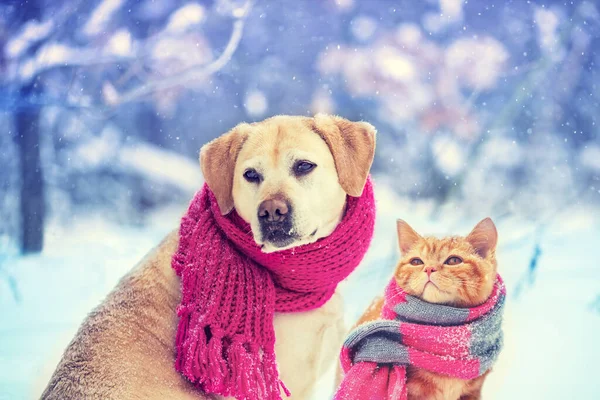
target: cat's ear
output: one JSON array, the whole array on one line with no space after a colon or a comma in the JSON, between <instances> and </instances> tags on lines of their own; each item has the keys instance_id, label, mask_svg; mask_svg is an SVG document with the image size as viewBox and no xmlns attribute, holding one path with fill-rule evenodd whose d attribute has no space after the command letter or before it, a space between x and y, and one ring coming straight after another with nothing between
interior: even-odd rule
<instances>
[{"instance_id":1,"label":"cat's ear","mask_svg":"<svg viewBox=\"0 0 600 400\"><path fill-rule=\"evenodd\" d=\"M403 254L409 251L415 244L415 243L421 239L421 236L410 227L404 220L398 219L397 222L397 227L398 241L400 250Z\"/></svg>"},{"instance_id":2,"label":"cat's ear","mask_svg":"<svg viewBox=\"0 0 600 400\"><path fill-rule=\"evenodd\" d=\"M495 250L498 238L498 234L495 225L492 220L488 217L479 222L466 238L467 241L472 245L475 250L482 258L486 258L491 251Z\"/></svg>"}]
</instances>

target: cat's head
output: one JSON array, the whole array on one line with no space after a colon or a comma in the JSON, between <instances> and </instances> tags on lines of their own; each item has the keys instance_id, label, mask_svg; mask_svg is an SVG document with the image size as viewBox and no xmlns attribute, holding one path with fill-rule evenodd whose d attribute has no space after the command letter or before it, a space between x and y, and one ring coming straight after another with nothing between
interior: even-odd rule
<instances>
[{"instance_id":1,"label":"cat's head","mask_svg":"<svg viewBox=\"0 0 600 400\"><path fill-rule=\"evenodd\" d=\"M399 286L409 294L416 296L428 302L463 307L470 307L484 303L492 291L497 272L495 250L497 242L497 230L491 218L486 218L477 224L467 237L450 237L439 239L432 237L423 237L417 233L404 221L398 219L397 226L399 245L402 256L394 275Z\"/></svg>"}]
</instances>

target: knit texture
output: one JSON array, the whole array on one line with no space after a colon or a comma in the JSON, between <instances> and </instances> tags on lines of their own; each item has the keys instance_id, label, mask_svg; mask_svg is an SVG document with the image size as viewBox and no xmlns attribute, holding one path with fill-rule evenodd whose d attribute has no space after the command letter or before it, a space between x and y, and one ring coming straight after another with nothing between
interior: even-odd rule
<instances>
[{"instance_id":1,"label":"knit texture","mask_svg":"<svg viewBox=\"0 0 600 400\"><path fill-rule=\"evenodd\" d=\"M298 312L318 308L331 298L338 283L347 277L357 266L365 255L373 234L375 215L375 205L372 185L369 178L360 197L348 197L346 213L332 234L313 243L273 253L263 253L253 238L250 226L234 212L222 217L213 193L206 184L195 196L181 222L179 247L172 260L172 266L181 278L182 299L177 311L180 318L176 338L176 369L206 393L233 396L239 400L281 400L280 387L289 395L288 391L279 379L274 350L275 340L273 322L274 312Z\"/></svg>"},{"instance_id":2,"label":"knit texture","mask_svg":"<svg viewBox=\"0 0 600 400\"><path fill-rule=\"evenodd\" d=\"M497 358L502 345L501 321L506 292L502 279L498 276L491 295L484 304L471 308L459 308L429 303L404 292L393 278L386 288L382 313L384 319L363 324L354 329L346 339L340 356L342 367L346 374L335 396L334 400L407 400L406 366L410 365L436 373L467 380L476 378L490 369Z\"/></svg>"}]
</instances>

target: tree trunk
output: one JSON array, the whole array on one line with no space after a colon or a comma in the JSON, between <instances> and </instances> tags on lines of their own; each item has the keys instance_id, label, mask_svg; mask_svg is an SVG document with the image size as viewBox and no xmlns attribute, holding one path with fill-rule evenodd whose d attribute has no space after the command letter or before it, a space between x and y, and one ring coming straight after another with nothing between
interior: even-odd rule
<instances>
[{"instance_id":1,"label":"tree trunk","mask_svg":"<svg viewBox=\"0 0 600 400\"><path fill-rule=\"evenodd\" d=\"M15 112L16 141L19 149L20 159L20 169L21 185L20 190L21 238L21 248L24 253L36 253L41 251L43 247L43 240L45 213L45 197L40 152L40 134L39 130L40 110L37 106L26 106ZM40 91L39 84L35 81L21 88L21 98L30 98Z\"/></svg>"},{"instance_id":2,"label":"tree trunk","mask_svg":"<svg viewBox=\"0 0 600 400\"><path fill-rule=\"evenodd\" d=\"M21 249L23 253L39 253L43 247L43 242L45 211L45 196L40 153L40 107L30 100L39 98L42 88L38 76L23 84L20 90L20 97L25 100L25 105L18 108L14 114L15 135L20 157L20 181ZM41 0L28 0L21 4L22 11L19 22L23 25L31 20L41 21ZM28 51L27 57L33 57L40 47L42 43L35 43Z\"/></svg>"}]
</instances>

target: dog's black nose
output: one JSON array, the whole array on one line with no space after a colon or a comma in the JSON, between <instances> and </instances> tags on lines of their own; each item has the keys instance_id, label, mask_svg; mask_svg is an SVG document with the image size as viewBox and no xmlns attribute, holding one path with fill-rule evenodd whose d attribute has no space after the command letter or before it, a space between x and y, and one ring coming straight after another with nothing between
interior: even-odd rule
<instances>
[{"instance_id":1,"label":"dog's black nose","mask_svg":"<svg viewBox=\"0 0 600 400\"><path fill-rule=\"evenodd\" d=\"M290 209L289 205L283 198L279 197L274 197L264 201L259 205L258 212L258 217L261 222L269 222L273 223L278 222L283 222L287 217Z\"/></svg>"}]
</instances>

